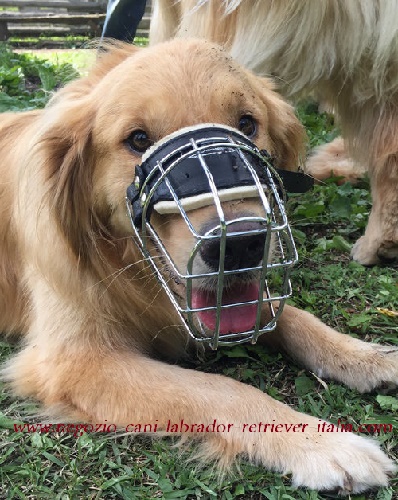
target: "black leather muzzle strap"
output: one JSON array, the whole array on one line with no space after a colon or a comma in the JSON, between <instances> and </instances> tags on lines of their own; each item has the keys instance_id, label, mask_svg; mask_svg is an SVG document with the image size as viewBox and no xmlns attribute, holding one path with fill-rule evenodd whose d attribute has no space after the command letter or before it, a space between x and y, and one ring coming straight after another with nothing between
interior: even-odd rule
<instances>
[{"instance_id":1,"label":"black leather muzzle strap","mask_svg":"<svg viewBox=\"0 0 398 500\"><path fill-rule=\"evenodd\" d=\"M181 200L212 192L211 183L218 191L240 187L256 185L255 178L248 165L253 168L261 184L266 186L269 182L266 172L267 167L272 167L272 159L266 151L261 151L248 139L237 131L219 126L209 126L183 132L172 137L151 151L140 165L136 166L135 180L127 189L127 197L133 207L134 223L138 228L142 223L143 208L146 207L146 217L148 221L156 204L160 202ZM301 173L275 169L280 177L287 192L305 192L313 186L312 178Z\"/></svg>"}]
</instances>

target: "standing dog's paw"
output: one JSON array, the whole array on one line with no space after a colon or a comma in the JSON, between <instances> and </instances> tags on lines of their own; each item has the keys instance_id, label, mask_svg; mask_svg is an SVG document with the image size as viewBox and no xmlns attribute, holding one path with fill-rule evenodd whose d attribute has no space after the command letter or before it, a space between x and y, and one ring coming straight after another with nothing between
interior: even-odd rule
<instances>
[{"instance_id":1,"label":"standing dog's paw","mask_svg":"<svg viewBox=\"0 0 398 500\"><path fill-rule=\"evenodd\" d=\"M398 242L390 241L384 241L380 242L377 238L369 238L366 234L358 239L352 248L351 255L352 259L365 266L371 266L381 264L389 264L398 261Z\"/></svg>"},{"instance_id":2,"label":"standing dog's paw","mask_svg":"<svg viewBox=\"0 0 398 500\"><path fill-rule=\"evenodd\" d=\"M309 444L305 458L299 456L292 470L294 486L301 486L319 490L338 490L341 494L358 493L373 488L387 486L389 477L393 476L397 470L396 466L381 450L376 442L371 439L362 437L349 433L325 433L308 436L313 445Z\"/></svg>"},{"instance_id":3,"label":"standing dog's paw","mask_svg":"<svg viewBox=\"0 0 398 500\"><path fill-rule=\"evenodd\" d=\"M333 176L340 178L338 184L349 182L355 185L359 180L364 178L366 174L366 168L362 165L355 162L349 155L342 137L338 137L331 142L315 148L311 155L307 160L305 167L305 172L313 177L317 180L324 180Z\"/></svg>"},{"instance_id":4,"label":"standing dog's paw","mask_svg":"<svg viewBox=\"0 0 398 500\"><path fill-rule=\"evenodd\" d=\"M391 263L398 261L398 242L390 241L384 241L380 246L377 252L377 255L381 262L386 264Z\"/></svg>"},{"instance_id":5,"label":"standing dog's paw","mask_svg":"<svg viewBox=\"0 0 398 500\"><path fill-rule=\"evenodd\" d=\"M352 259L365 266L371 266L381 264L377 253L380 245L377 239L371 239L364 235L357 240L353 247L351 251L351 255Z\"/></svg>"}]
</instances>

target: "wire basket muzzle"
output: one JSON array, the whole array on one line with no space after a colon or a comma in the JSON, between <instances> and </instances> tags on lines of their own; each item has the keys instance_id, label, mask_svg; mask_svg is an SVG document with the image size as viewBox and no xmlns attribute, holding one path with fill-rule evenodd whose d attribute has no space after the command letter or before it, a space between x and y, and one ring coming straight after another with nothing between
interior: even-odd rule
<instances>
[{"instance_id":1,"label":"wire basket muzzle","mask_svg":"<svg viewBox=\"0 0 398 500\"><path fill-rule=\"evenodd\" d=\"M291 295L290 270L298 257L285 212L283 187L273 167L269 156L260 151L251 141L237 131L221 125L201 125L188 129L183 129L157 143L144 157L141 165L137 166L135 180L127 190L127 206L135 236L134 240L144 256L149 261L188 333L195 341L207 343L214 349L221 345L233 345L248 341L255 343L260 334L273 330L287 298ZM151 223L151 217L154 211L161 215L180 214L193 238L194 244L185 268L174 262L168 250ZM247 199L256 202L259 208L254 214L243 213L233 218L224 212L227 202ZM199 231L191 219L192 214L198 209L212 205L214 212L211 227ZM170 285L170 274L183 286L184 296Z\"/></svg>"}]
</instances>

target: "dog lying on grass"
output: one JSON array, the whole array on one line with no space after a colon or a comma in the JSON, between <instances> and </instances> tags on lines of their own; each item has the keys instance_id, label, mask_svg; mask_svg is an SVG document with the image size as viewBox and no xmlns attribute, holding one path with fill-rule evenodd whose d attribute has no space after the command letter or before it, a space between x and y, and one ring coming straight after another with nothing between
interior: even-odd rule
<instances>
[{"instance_id":1,"label":"dog lying on grass","mask_svg":"<svg viewBox=\"0 0 398 500\"><path fill-rule=\"evenodd\" d=\"M283 94L296 97L312 92L337 113L341 126L345 144L340 139L325 146L307 162L307 171L317 179L327 178L333 173L349 180L356 179L367 171L371 182L373 205L365 233L352 248L352 258L364 265L390 263L398 259L398 25L395 21L398 16L398 3L392 0L351 0L347 3L336 0L290 0L155 0L151 22L150 39L152 44L177 36L188 37L199 36L226 46L234 58L246 67L261 75L272 75ZM346 148L355 161L349 159Z\"/></svg>"},{"instance_id":2,"label":"dog lying on grass","mask_svg":"<svg viewBox=\"0 0 398 500\"><path fill-rule=\"evenodd\" d=\"M119 44L101 57L88 76L69 84L57 93L44 110L1 115L1 152L0 330L23 335L23 347L5 366L4 375L17 395L39 399L47 412L71 421L152 424L164 432L169 422L184 421L192 432L187 437L200 438L201 456L227 466L240 454L266 468L292 474L293 484L318 489L339 489L347 494L386 484L396 467L373 440L350 434L329 434L318 431L319 419L299 413L254 388L226 377L187 369L164 361L187 355L190 346L179 317L145 259L137 249L125 202L127 188L134 180L134 168L151 145L184 127L214 122L238 130L272 155L276 166L295 169L302 146L303 131L291 107L276 94L268 79L258 78L238 65L220 47L198 40L175 40L146 50ZM398 352L390 347L368 344L333 330L308 313L285 305L275 331L259 338L271 342L323 377L330 377L360 391L369 391L385 382L398 383ZM183 270L192 251L193 239L178 215L153 212L150 221L177 266ZM241 214L255 216L259 209L256 197L222 202L228 222ZM247 422L264 422L296 426L301 432L242 432ZM209 205L192 210L190 218L197 231L203 231L215 216L216 206ZM201 253L198 257L200 267L219 266L220 255ZM228 426L228 431L201 433L195 424L211 425L216 420ZM179 294L182 288L172 268L166 269L170 286ZM201 313L194 319L210 335L211 321ZM201 284L211 293L214 278ZM240 281L228 285L237 290ZM228 324L228 313L220 322Z\"/></svg>"}]
</instances>

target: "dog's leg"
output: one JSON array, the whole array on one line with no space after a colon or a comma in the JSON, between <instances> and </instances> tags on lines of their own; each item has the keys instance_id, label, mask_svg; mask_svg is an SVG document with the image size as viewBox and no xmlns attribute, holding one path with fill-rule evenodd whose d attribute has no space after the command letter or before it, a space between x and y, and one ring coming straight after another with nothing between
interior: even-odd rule
<instances>
[{"instance_id":1,"label":"dog's leg","mask_svg":"<svg viewBox=\"0 0 398 500\"><path fill-rule=\"evenodd\" d=\"M322 432L320 420L297 412L256 389L226 377L172 366L149 358L132 350L120 350L99 343L99 334L87 338L87 331L83 331L73 338L69 337L56 351L47 347L51 341L41 344L38 338L13 359L7 371L16 391L40 398L47 407L60 410L71 419L96 423L117 424L121 430L163 433L188 437L201 438L200 456L206 461L213 459L219 460L221 466L229 466L239 453L269 469L292 474L293 484L321 490L338 489L342 492L358 492L371 487L387 485L387 476L395 472L395 466L379 448L375 441L346 432ZM65 331L57 333L59 337L67 339L74 324L64 324Z\"/></svg>"},{"instance_id":2,"label":"dog's leg","mask_svg":"<svg viewBox=\"0 0 398 500\"><path fill-rule=\"evenodd\" d=\"M154 45L160 43L175 37L180 22L181 14L181 5L177 2L170 2L167 0L161 0L154 2L149 34L150 45Z\"/></svg>"},{"instance_id":3,"label":"dog's leg","mask_svg":"<svg viewBox=\"0 0 398 500\"><path fill-rule=\"evenodd\" d=\"M368 167L371 180L373 206L370 215L365 235L358 240L352 250L352 258L364 265L373 265L392 262L398 259L398 154L393 154L388 156L387 160L374 160L375 167ZM313 154L308 158L305 171L319 181L334 175L342 178L342 182L347 181L353 184L366 175L366 168L359 163L354 162L348 154L343 140L340 136L332 142L316 148Z\"/></svg>"},{"instance_id":4,"label":"dog's leg","mask_svg":"<svg viewBox=\"0 0 398 500\"><path fill-rule=\"evenodd\" d=\"M317 180L324 180L332 176L343 178L338 183L349 182L355 184L366 175L366 168L361 164L356 163L347 152L346 146L342 137L338 137L331 142L315 148L311 155L306 162L305 171Z\"/></svg>"},{"instance_id":5,"label":"dog's leg","mask_svg":"<svg viewBox=\"0 0 398 500\"><path fill-rule=\"evenodd\" d=\"M370 99L363 103L355 103L351 96L341 94L338 110L344 137L350 145L354 159L367 165L371 188L372 200L373 204L365 234L357 241L352 250L353 259L364 265L373 265L398 260L398 131L397 108L396 104L387 100L393 97L386 97L387 101L383 105L374 99Z\"/></svg>"},{"instance_id":6,"label":"dog's leg","mask_svg":"<svg viewBox=\"0 0 398 500\"><path fill-rule=\"evenodd\" d=\"M371 178L372 198L373 204L365 234L356 242L352 250L352 258L364 265L373 265L381 263L389 263L398 260L398 154L390 156L383 166L373 173Z\"/></svg>"},{"instance_id":7,"label":"dog's leg","mask_svg":"<svg viewBox=\"0 0 398 500\"><path fill-rule=\"evenodd\" d=\"M385 382L398 385L398 348L367 343L334 330L309 313L290 306L285 306L275 331L260 337L261 342L275 344L319 376L334 379L362 392L369 391Z\"/></svg>"}]
</instances>

